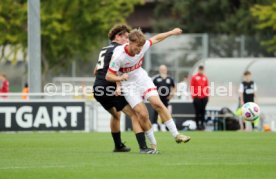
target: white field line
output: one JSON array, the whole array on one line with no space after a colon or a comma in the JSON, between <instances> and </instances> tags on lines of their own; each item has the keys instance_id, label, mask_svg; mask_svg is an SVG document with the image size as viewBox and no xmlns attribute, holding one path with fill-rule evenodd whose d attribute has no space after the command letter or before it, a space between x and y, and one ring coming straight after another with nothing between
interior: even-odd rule
<instances>
[{"instance_id":1,"label":"white field line","mask_svg":"<svg viewBox=\"0 0 276 179\"><path fill-rule=\"evenodd\" d=\"M111 165L107 164L103 165L99 164L87 163L82 163L84 164L76 165L55 165L29 166L14 166L4 167L0 167L0 170L4 170L23 169L40 169L57 168L74 168L90 166L97 167L112 167L116 166L112 164ZM213 166L222 165L226 166L245 165L251 165L248 163L243 162L240 162L236 163L176 163L166 164L164 163L159 165L162 166L169 166L167 167L174 166ZM117 167L122 167L122 165L117 165Z\"/></svg>"}]
</instances>

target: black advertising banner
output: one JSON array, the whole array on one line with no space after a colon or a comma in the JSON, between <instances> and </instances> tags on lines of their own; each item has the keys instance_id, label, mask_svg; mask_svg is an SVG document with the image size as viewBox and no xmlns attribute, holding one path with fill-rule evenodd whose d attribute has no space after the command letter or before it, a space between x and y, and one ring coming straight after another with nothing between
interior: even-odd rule
<instances>
[{"instance_id":1,"label":"black advertising banner","mask_svg":"<svg viewBox=\"0 0 276 179\"><path fill-rule=\"evenodd\" d=\"M85 120L85 102L0 102L0 131L47 131L76 130L84 130Z\"/></svg>"}]
</instances>

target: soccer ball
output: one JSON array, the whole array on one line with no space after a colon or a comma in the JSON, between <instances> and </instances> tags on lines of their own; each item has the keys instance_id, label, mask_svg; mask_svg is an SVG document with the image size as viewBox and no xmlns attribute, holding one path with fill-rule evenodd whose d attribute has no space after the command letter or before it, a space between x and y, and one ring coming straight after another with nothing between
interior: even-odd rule
<instances>
[{"instance_id":1,"label":"soccer ball","mask_svg":"<svg viewBox=\"0 0 276 179\"><path fill-rule=\"evenodd\" d=\"M242 106L241 111L243 119L245 119L247 121L254 121L259 118L260 114L260 108L257 104L252 102L247 102L249 103L246 103Z\"/></svg>"},{"instance_id":2,"label":"soccer ball","mask_svg":"<svg viewBox=\"0 0 276 179\"><path fill-rule=\"evenodd\" d=\"M192 120L188 120L186 121L181 125L184 127L188 130L196 130L196 123Z\"/></svg>"}]
</instances>

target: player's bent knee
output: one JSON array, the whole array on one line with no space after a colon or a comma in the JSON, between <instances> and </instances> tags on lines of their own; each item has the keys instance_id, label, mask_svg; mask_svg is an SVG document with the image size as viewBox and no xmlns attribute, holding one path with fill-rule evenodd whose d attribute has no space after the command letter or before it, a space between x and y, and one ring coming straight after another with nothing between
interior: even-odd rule
<instances>
[{"instance_id":1,"label":"player's bent knee","mask_svg":"<svg viewBox=\"0 0 276 179\"><path fill-rule=\"evenodd\" d=\"M113 113L111 116L113 117L110 119L118 121L120 120L120 113Z\"/></svg>"},{"instance_id":2,"label":"player's bent knee","mask_svg":"<svg viewBox=\"0 0 276 179\"><path fill-rule=\"evenodd\" d=\"M152 107L157 111L162 110L165 106L161 103L163 102L155 101L151 103Z\"/></svg>"},{"instance_id":3,"label":"player's bent knee","mask_svg":"<svg viewBox=\"0 0 276 179\"><path fill-rule=\"evenodd\" d=\"M145 121L147 121L149 119L149 115L145 112L141 111L142 112L138 112L138 117L139 115L140 120Z\"/></svg>"},{"instance_id":4,"label":"player's bent knee","mask_svg":"<svg viewBox=\"0 0 276 179\"><path fill-rule=\"evenodd\" d=\"M116 121L120 121L120 117L116 116L117 117L112 116L111 119L111 120Z\"/></svg>"}]
</instances>

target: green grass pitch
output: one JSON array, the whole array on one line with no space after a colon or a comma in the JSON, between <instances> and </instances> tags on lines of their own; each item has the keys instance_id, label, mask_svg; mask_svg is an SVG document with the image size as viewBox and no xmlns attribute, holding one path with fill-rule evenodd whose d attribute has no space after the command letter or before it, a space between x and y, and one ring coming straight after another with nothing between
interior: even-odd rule
<instances>
[{"instance_id":1,"label":"green grass pitch","mask_svg":"<svg viewBox=\"0 0 276 179\"><path fill-rule=\"evenodd\" d=\"M110 133L32 133L0 134L0 178L63 178L126 178L130 179L137 178L141 179L148 178L155 178L153 179L166 178L172 179L179 178L216 178L220 179L227 178L276 178L276 133L248 132L191 132L187 133L193 138L188 144L176 144L169 133L156 133L160 152L158 155L143 155L138 153L138 146L136 142L135 137L131 132L122 133L122 138L133 150L129 153L112 153L113 145Z\"/></svg>"}]
</instances>

